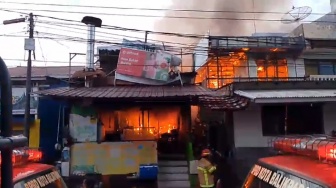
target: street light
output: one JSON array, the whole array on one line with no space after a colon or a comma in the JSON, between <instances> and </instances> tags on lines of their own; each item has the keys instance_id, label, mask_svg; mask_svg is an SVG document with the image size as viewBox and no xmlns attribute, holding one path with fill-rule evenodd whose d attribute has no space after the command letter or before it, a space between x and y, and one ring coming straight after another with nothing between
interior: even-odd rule
<instances>
[{"instance_id":1,"label":"street light","mask_svg":"<svg viewBox=\"0 0 336 188\"><path fill-rule=\"evenodd\" d=\"M24 135L29 139L30 117L30 103L31 83L31 71L32 67L31 66L32 62L31 57L31 53L34 49L35 51L34 31L34 24L33 13L30 13L28 18L29 24L29 38L25 39L25 50L28 50L28 59L27 66L26 85L26 91L25 108L25 112ZM26 21L26 18L18 18L16 19L7 20L3 21L4 26L5 25L13 24L17 23L21 23ZM29 145L29 140L28 143Z\"/></svg>"},{"instance_id":2,"label":"street light","mask_svg":"<svg viewBox=\"0 0 336 188\"><path fill-rule=\"evenodd\" d=\"M12 24L25 22L26 20L26 18L19 18L15 19L9 20L4 20L3 23L3 25L7 25Z\"/></svg>"}]
</instances>

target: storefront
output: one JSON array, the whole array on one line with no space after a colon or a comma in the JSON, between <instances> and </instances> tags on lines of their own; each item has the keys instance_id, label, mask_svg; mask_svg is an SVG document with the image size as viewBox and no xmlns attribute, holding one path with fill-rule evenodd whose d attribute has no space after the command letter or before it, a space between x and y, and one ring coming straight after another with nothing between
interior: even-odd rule
<instances>
[{"instance_id":1,"label":"storefront","mask_svg":"<svg viewBox=\"0 0 336 188\"><path fill-rule=\"evenodd\" d=\"M123 86L87 88L88 87L76 88L64 88L54 89L37 92L41 96L68 101L72 106L69 116L69 138L73 143L71 149L70 174L84 169L89 172L98 172L104 175L128 175L134 173L138 173L142 165L148 164L157 165L158 153L164 153L164 152L185 154L188 140L188 136L191 131L191 105L199 105L199 97L211 95L213 92L200 86L190 85L192 86ZM111 162L112 157L116 162Z\"/></svg>"}]
</instances>

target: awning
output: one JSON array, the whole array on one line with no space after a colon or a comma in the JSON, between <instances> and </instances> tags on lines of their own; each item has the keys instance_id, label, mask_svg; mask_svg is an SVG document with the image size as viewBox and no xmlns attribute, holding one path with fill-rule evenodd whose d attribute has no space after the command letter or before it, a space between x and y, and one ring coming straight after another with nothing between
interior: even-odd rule
<instances>
[{"instance_id":1,"label":"awning","mask_svg":"<svg viewBox=\"0 0 336 188\"><path fill-rule=\"evenodd\" d=\"M240 96L245 97L251 100L251 102L258 103L293 103L316 102L335 102L336 100L336 90L334 89L307 89L305 90L238 90L234 91L235 94Z\"/></svg>"},{"instance_id":2,"label":"awning","mask_svg":"<svg viewBox=\"0 0 336 188\"><path fill-rule=\"evenodd\" d=\"M241 97L235 96L201 96L200 98L199 96L200 103L205 107L212 110L223 111L233 111L242 110L248 107L249 101L249 99Z\"/></svg>"},{"instance_id":3,"label":"awning","mask_svg":"<svg viewBox=\"0 0 336 188\"><path fill-rule=\"evenodd\" d=\"M71 88L58 88L38 91L33 93L39 95L46 96L64 98L81 98L104 99L131 99L158 98L169 98L181 97L188 98L192 97L205 96L214 92L210 90L201 86L191 85L193 86L125 86L103 87L95 87L87 88L89 87Z\"/></svg>"}]
</instances>

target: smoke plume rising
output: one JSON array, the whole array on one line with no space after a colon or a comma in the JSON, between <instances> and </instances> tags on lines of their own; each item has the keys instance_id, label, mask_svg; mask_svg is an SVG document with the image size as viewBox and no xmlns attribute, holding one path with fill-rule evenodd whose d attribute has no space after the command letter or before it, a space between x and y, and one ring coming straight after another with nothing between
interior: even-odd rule
<instances>
[{"instance_id":1,"label":"smoke plume rising","mask_svg":"<svg viewBox=\"0 0 336 188\"><path fill-rule=\"evenodd\" d=\"M330 4L329 0L303 0L305 1L297 0L172 0L172 5L168 9L203 10L230 11L239 11L239 13L219 12L215 13L193 12L183 12L167 11L166 16L200 17L213 18L256 19L254 20L239 20L217 19L178 19L164 18L155 23L155 30L158 31L205 35L206 35L209 30L211 36L250 36L254 33L286 33L290 32L298 26L300 22L289 24L284 24L280 21L286 12L292 10L293 6L297 7L304 6L310 6L314 11L326 13L330 11ZM156 35L154 39L165 41L177 42L189 45L194 45L198 43L199 39L185 38L179 38L163 35ZM183 56L183 65L191 65L192 58ZM303 21L312 21L321 16L317 16L311 15ZM270 20L279 20L277 21L261 21L257 19ZM257 13L259 12L269 12L267 13ZM245 13L247 12L256 12L254 13Z\"/></svg>"},{"instance_id":2,"label":"smoke plume rising","mask_svg":"<svg viewBox=\"0 0 336 188\"><path fill-rule=\"evenodd\" d=\"M165 16L178 16L201 17L223 18L246 19L271 19L280 20L284 13L292 9L293 6L298 6L295 0L218 0L172 0L172 5L168 9L182 9L205 10L232 11L249 12L279 12L277 13L229 13L225 12L215 13L189 12L178 12L168 11ZM284 24L278 21L271 22L269 21L251 21L216 19L208 19L204 20L196 19L176 19L164 18L155 24L155 30L160 31L166 31L182 33L205 34L209 29L211 35L242 36L249 36L253 33L272 32L289 32L300 24L299 23L289 24ZM161 36L157 38L163 39Z\"/></svg>"}]
</instances>

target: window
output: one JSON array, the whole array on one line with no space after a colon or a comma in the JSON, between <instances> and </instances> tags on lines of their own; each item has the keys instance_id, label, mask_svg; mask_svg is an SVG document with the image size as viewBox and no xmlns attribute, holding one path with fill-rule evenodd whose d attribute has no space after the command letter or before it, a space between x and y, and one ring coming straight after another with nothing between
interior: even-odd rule
<instances>
[{"instance_id":1,"label":"window","mask_svg":"<svg viewBox=\"0 0 336 188\"><path fill-rule=\"evenodd\" d=\"M274 136L288 134L324 134L323 121L323 110L321 104L292 104L288 105L272 105L268 105L262 106L261 112L261 116L262 130L263 136ZM287 128L284 127L287 126Z\"/></svg>"},{"instance_id":2,"label":"window","mask_svg":"<svg viewBox=\"0 0 336 188\"><path fill-rule=\"evenodd\" d=\"M336 62L326 61L309 60L305 60L305 69L306 75L336 75Z\"/></svg>"},{"instance_id":3,"label":"window","mask_svg":"<svg viewBox=\"0 0 336 188\"><path fill-rule=\"evenodd\" d=\"M51 170L46 170L40 173L24 178L18 182L16 184L15 182L14 188L36 187L53 188L64 188L66 187L65 183L59 173L56 169L49 169Z\"/></svg>"},{"instance_id":4,"label":"window","mask_svg":"<svg viewBox=\"0 0 336 188\"><path fill-rule=\"evenodd\" d=\"M310 75L317 75L319 74L318 63L319 62L309 60L305 60L305 73L307 76Z\"/></svg>"},{"instance_id":5,"label":"window","mask_svg":"<svg viewBox=\"0 0 336 188\"><path fill-rule=\"evenodd\" d=\"M333 75L335 74L334 69L334 64L333 64L330 62L320 62L319 67L319 75Z\"/></svg>"},{"instance_id":6,"label":"window","mask_svg":"<svg viewBox=\"0 0 336 188\"><path fill-rule=\"evenodd\" d=\"M278 59L276 60L268 60L270 61L264 60L257 60L257 72L258 78L261 78L261 80L265 80L265 78L287 78L288 76L287 60L285 59Z\"/></svg>"},{"instance_id":7,"label":"window","mask_svg":"<svg viewBox=\"0 0 336 188\"><path fill-rule=\"evenodd\" d=\"M283 105L273 105L271 106L263 106L261 110L262 129L263 135L264 136L268 136L283 135L285 132L285 106Z\"/></svg>"},{"instance_id":8,"label":"window","mask_svg":"<svg viewBox=\"0 0 336 188\"><path fill-rule=\"evenodd\" d=\"M200 83L205 79L207 79L207 87L212 88L218 88L231 83L234 81L234 78L249 78L248 67L248 62L246 54L242 52L238 52L236 53L232 52L227 56L216 57L214 57L205 65L197 71L196 83Z\"/></svg>"}]
</instances>

